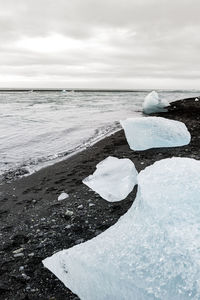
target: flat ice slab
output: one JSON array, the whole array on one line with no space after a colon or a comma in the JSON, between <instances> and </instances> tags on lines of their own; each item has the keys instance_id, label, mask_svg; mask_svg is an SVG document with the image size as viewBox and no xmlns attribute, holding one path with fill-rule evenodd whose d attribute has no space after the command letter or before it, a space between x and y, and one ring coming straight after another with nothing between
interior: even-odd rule
<instances>
[{"instance_id":1,"label":"flat ice slab","mask_svg":"<svg viewBox=\"0 0 200 300\"><path fill-rule=\"evenodd\" d=\"M147 114L149 114L159 112L165 112L167 111L166 107L170 106L169 102L167 100L163 99L161 99L156 91L152 91L152 92L148 94L145 98L143 105L143 112Z\"/></svg>"},{"instance_id":2,"label":"flat ice slab","mask_svg":"<svg viewBox=\"0 0 200 300\"><path fill-rule=\"evenodd\" d=\"M57 253L43 261L44 265L56 275L63 283L83 300L127 300L131 299L138 300L177 300L200 299L200 254L199 250L200 236L200 162L193 159L183 158L173 158L159 161L147 168L138 175L139 190L135 201L129 210L118 222L103 233L89 241Z\"/></svg>"},{"instance_id":3,"label":"flat ice slab","mask_svg":"<svg viewBox=\"0 0 200 300\"><path fill-rule=\"evenodd\" d=\"M104 160L99 163L96 167L96 171L91 175L84 179L83 182L85 184L100 195L104 199L111 202L118 201L125 199L132 190L137 183L137 172L135 168L134 163L129 159L117 159L119 158L109 156Z\"/></svg>"},{"instance_id":4,"label":"flat ice slab","mask_svg":"<svg viewBox=\"0 0 200 300\"><path fill-rule=\"evenodd\" d=\"M144 150L152 148L168 147L172 147L181 146L189 144L191 137L189 132L186 127L184 123L181 122L160 117L147 117L145 118L131 118L120 122L125 132L126 138L131 149L134 150Z\"/></svg>"}]
</instances>

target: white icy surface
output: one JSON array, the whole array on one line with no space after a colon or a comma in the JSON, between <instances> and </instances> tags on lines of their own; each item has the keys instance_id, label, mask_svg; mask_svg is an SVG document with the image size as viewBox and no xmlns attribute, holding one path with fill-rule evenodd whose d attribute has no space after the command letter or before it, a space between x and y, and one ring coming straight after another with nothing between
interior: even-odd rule
<instances>
[{"instance_id":1,"label":"white icy surface","mask_svg":"<svg viewBox=\"0 0 200 300\"><path fill-rule=\"evenodd\" d=\"M160 98L157 92L156 91L152 91L152 92L148 94L145 98L144 102L143 103L143 111L144 113L149 114L157 112L164 112L168 110L164 107L170 106L169 102L168 101L164 99L160 99Z\"/></svg>"},{"instance_id":2,"label":"white icy surface","mask_svg":"<svg viewBox=\"0 0 200 300\"><path fill-rule=\"evenodd\" d=\"M118 201L125 199L129 193L133 190L134 187L137 183L137 172L135 168L134 163L129 159L117 159L119 158L109 156L98 164L96 167L96 171L91 175L84 179L83 182L85 184L100 195L104 199L111 202Z\"/></svg>"},{"instance_id":3,"label":"white icy surface","mask_svg":"<svg viewBox=\"0 0 200 300\"><path fill-rule=\"evenodd\" d=\"M125 132L126 138L131 149L134 150L144 150L152 148L165 147L172 147L181 146L189 144L191 137L189 132L186 127L184 123L177 121L164 118L160 117L147 117L145 118L131 118L120 122Z\"/></svg>"},{"instance_id":4,"label":"white icy surface","mask_svg":"<svg viewBox=\"0 0 200 300\"><path fill-rule=\"evenodd\" d=\"M159 161L147 168L138 175L139 190L135 201L129 210L118 222L103 233L89 241L57 253L43 261L44 265L50 270L69 288L83 300L149 300L153 299L168 300L179 300L200 299L200 162L193 159L183 158L173 158Z\"/></svg>"},{"instance_id":5,"label":"white icy surface","mask_svg":"<svg viewBox=\"0 0 200 300\"><path fill-rule=\"evenodd\" d=\"M66 193L64 192L60 194L58 198L58 201L61 201L66 199L70 196Z\"/></svg>"}]
</instances>

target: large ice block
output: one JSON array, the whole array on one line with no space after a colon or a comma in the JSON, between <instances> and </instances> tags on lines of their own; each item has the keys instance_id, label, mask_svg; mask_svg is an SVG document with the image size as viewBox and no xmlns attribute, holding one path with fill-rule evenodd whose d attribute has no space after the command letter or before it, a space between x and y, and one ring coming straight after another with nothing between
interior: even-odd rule
<instances>
[{"instance_id":1,"label":"large ice block","mask_svg":"<svg viewBox=\"0 0 200 300\"><path fill-rule=\"evenodd\" d=\"M184 123L177 121L164 118L160 117L148 117L144 118L130 118L120 122L124 130L126 138L129 145L132 150L144 150L152 148L167 147L172 147L181 146L189 144L191 137L189 132L186 127Z\"/></svg>"},{"instance_id":2,"label":"large ice block","mask_svg":"<svg viewBox=\"0 0 200 300\"><path fill-rule=\"evenodd\" d=\"M147 168L138 175L139 190L135 201L129 210L118 222L103 233L89 241L57 253L43 261L44 265L50 270L69 288L83 300L127 300L131 299L138 300L186 300L191 299L200 300L200 161L186 158L173 158L159 161Z\"/></svg>"},{"instance_id":3,"label":"large ice block","mask_svg":"<svg viewBox=\"0 0 200 300\"><path fill-rule=\"evenodd\" d=\"M152 92L148 94L145 98L143 105L143 112L147 114L149 114L157 112L163 112L167 111L166 107L170 106L169 102L167 100L163 99L161 99L156 91L152 91Z\"/></svg>"},{"instance_id":4,"label":"large ice block","mask_svg":"<svg viewBox=\"0 0 200 300\"><path fill-rule=\"evenodd\" d=\"M83 182L85 184L96 192L104 199L111 202L118 201L125 199L129 193L133 190L134 187L137 183L137 172L135 168L134 163L129 159L117 159L119 158L109 156L104 160L99 163L96 167L96 171L91 175L84 179Z\"/></svg>"}]
</instances>

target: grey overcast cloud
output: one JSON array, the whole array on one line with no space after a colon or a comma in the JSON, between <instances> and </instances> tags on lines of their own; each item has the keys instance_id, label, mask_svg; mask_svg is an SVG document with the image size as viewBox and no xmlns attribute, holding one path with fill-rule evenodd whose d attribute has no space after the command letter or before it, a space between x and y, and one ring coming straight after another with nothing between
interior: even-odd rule
<instances>
[{"instance_id":1,"label":"grey overcast cloud","mask_svg":"<svg viewBox=\"0 0 200 300\"><path fill-rule=\"evenodd\" d=\"M198 89L200 85L200 0L194 0L5 0L0 0L0 87L77 88L118 88L122 89L155 88L191 88Z\"/></svg>"}]
</instances>

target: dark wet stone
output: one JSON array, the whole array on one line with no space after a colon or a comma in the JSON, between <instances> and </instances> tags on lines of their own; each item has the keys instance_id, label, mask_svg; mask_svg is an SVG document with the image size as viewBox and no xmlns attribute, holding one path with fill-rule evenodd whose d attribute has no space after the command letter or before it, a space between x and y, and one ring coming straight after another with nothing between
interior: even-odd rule
<instances>
[{"instance_id":1,"label":"dark wet stone","mask_svg":"<svg viewBox=\"0 0 200 300\"><path fill-rule=\"evenodd\" d=\"M12 290L10 289L12 288L8 285L9 284L5 282L0 280L0 293L4 293L4 292Z\"/></svg>"},{"instance_id":2,"label":"dark wet stone","mask_svg":"<svg viewBox=\"0 0 200 300\"><path fill-rule=\"evenodd\" d=\"M12 245L15 246L21 246L19 245L23 244L27 243L29 239L26 235L22 234L17 234L13 236L12 239Z\"/></svg>"}]
</instances>

